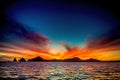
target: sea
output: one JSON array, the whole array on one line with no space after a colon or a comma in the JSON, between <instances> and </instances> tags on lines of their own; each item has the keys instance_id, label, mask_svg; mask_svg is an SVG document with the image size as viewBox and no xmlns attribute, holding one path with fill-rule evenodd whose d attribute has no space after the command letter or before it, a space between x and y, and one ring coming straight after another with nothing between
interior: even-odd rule
<instances>
[{"instance_id":1,"label":"sea","mask_svg":"<svg viewBox=\"0 0 120 80\"><path fill-rule=\"evenodd\" d=\"M1 62L0 65L0 80L120 80L120 62Z\"/></svg>"}]
</instances>

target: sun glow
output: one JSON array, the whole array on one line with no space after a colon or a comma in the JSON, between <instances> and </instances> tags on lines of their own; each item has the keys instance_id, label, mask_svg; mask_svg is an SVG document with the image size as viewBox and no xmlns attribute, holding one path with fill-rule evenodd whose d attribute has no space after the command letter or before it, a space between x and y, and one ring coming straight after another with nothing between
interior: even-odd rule
<instances>
[{"instance_id":1,"label":"sun glow","mask_svg":"<svg viewBox=\"0 0 120 80\"><path fill-rule=\"evenodd\" d=\"M56 51L58 50L53 49L53 50L49 52L49 51L44 53L44 52L35 51L27 50L28 49L20 50L18 48L18 50L8 49L9 50L8 52L1 53L1 56L7 56L14 57L10 59L12 59L15 57L19 59L21 57L23 57L27 59L32 58L38 56L39 56L47 60L53 60L51 59L61 60L70 58L77 57L84 60L87 59L92 58L102 60L119 60L120 58L119 50L117 51L112 50L111 48L107 48L95 50L87 48L84 48L80 49L74 49L58 52ZM9 52L9 51L12 51L10 50L14 51L14 52ZM54 53L51 52L53 51ZM17 51L16 53L15 51Z\"/></svg>"}]
</instances>

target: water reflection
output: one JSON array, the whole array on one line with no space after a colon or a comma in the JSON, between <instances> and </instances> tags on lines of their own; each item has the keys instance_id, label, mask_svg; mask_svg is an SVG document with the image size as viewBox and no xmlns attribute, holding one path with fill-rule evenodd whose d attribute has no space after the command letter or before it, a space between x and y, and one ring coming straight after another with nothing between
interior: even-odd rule
<instances>
[{"instance_id":1,"label":"water reflection","mask_svg":"<svg viewBox=\"0 0 120 80\"><path fill-rule=\"evenodd\" d=\"M0 70L0 79L9 80L15 79L24 80L82 80L80 79L84 80L103 79L120 79L120 63L118 62L4 62L6 63L1 63Z\"/></svg>"}]
</instances>

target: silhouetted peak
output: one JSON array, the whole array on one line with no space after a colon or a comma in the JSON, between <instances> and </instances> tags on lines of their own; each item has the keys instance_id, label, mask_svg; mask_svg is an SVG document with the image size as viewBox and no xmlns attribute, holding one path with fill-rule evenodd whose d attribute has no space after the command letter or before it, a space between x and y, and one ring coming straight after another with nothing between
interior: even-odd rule
<instances>
[{"instance_id":1,"label":"silhouetted peak","mask_svg":"<svg viewBox=\"0 0 120 80\"><path fill-rule=\"evenodd\" d=\"M26 60L23 58L22 57L19 61L21 62L25 62Z\"/></svg>"},{"instance_id":2,"label":"silhouetted peak","mask_svg":"<svg viewBox=\"0 0 120 80\"><path fill-rule=\"evenodd\" d=\"M81 60L80 58L76 57L66 59L62 60L52 59L54 60L45 60L41 57L38 56L34 58L27 60L30 61L36 62L39 61L37 62L42 61L51 61L49 62L55 61L60 62L58 61L67 62L99 62L100 60L95 59L91 58L86 60Z\"/></svg>"},{"instance_id":3,"label":"silhouetted peak","mask_svg":"<svg viewBox=\"0 0 120 80\"><path fill-rule=\"evenodd\" d=\"M76 57L75 57L71 59L78 60L82 60L80 58Z\"/></svg>"},{"instance_id":4,"label":"silhouetted peak","mask_svg":"<svg viewBox=\"0 0 120 80\"><path fill-rule=\"evenodd\" d=\"M29 61L44 61L44 59L38 56L37 57L27 60Z\"/></svg>"},{"instance_id":5,"label":"silhouetted peak","mask_svg":"<svg viewBox=\"0 0 120 80\"><path fill-rule=\"evenodd\" d=\"M63 61L67 61L76 62L80 61L82 60L77 57L73 57L75 58L66 59Z\"/></svg>"},{"instance_id":6,"label":"silhouetted peak","mask_svg":"<svg viewBox=\"0 0 120 80\"><path fill-rule=\"evenodd\" d=\"M94 62L95 61L99 61L99 60L91 58L86 60L87 61Z\"/></svg>"},{"instance_id":7,"label":"silhouetted peak","mask_svg":"<svg viewBox=\"0 0 120 80\"><path fill-rule=\"evenodd\" d=\"M37 57L34 58L38 59L43 59L41 57L37 56Z\"/></svg>"},{"instance_id":8,"label":"silhouetted peak","mask_svg":"<svg viewBox=\"0 0 120 80\"><path fill-rule=\"evenodd\" d=\"M13 62L17 62L16 57L15 59L14 57Z\"/></svg>"}]
</instances>

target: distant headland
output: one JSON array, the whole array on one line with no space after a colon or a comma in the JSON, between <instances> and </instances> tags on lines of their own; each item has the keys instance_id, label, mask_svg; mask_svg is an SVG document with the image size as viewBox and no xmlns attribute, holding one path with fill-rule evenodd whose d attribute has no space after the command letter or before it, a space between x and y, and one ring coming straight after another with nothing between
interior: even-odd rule
<instances>
[{"instance_id":1,"label":"distant headland","mask_svg":"<svg viewBox=\"0 0 120 80\"><path fill-rule=\"evenodd\" d=\"M25 58L21 58L17 61L16 57L15 59L14 57L13 62L120 62L120 60L114 61L103 61L91 58L86 60L83 60L77 57L67 59L61 60L54 59L52 60L46 60L38 56L37 57L26 60Z\"/></svg>"}]
</instances>

